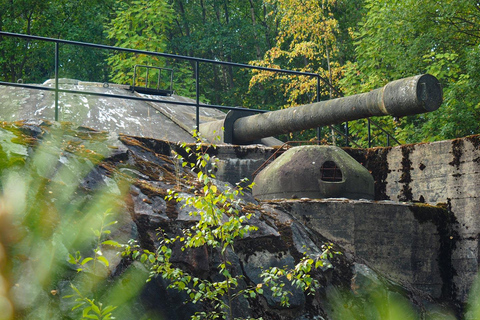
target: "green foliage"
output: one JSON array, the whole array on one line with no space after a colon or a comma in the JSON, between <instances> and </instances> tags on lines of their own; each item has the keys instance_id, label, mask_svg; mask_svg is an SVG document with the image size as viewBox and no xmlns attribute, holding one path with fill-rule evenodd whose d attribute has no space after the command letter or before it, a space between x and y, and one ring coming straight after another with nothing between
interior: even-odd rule
<instances>
[{"instance_id":1,"label":"green foliage","mask_svg":"<svg viewBox=\"0 0 480 320\"><path fill-rule=\"evenodd\" d=\"M479 35L477 26L480 18L478 4L468 1L420 2L412 1L396 2L386 0L382 1L365 1L365 7L367 12L355 34L356 54L355 60L347 64L345 76L341 84L346 93L358 93L382 86L389 81L422 73L431 73L439 79L444 89L444 104L437 112L404 118L398 123L393 123L391 119L380 119L385 127L397 133L401 141L408 143L446 139L464 136L480 132L478 124L479 117L478 106L480 102L480 97L474 88L478 81L478 53Z\"/></svg>"},{"instance_id":2,"label":"green foliage","mask_svg":"<svg viewBox=\"0 0 480 320\"><path fill-rule=\"evenodd\" d=\"M47 1L35 0L31 1L17 0L0 0L0 30L4 31L87 42L104 43L103 25L109 13L113 0L63 0ZM0 41L0 80L15 82L20 78L26 83L40 83L54 76L54 44L28 40L24 40L1 36ZM61 45L60 50L60 76L74 78L89 81L103 81L105 74L104 64L105 52L91 49L80 49L75 46L69 46Z\"/></svg>"},{"instance_id":3,"label":"green foliage","mask_svg":"<svg viewBox=\"0 0 480 320\"><path fill-rule=\"evenodd\" d=\"M73 311L83 307L81 316L82 320L85 319L90 319L105 320L116 319L112 316L112 312L118 307L111 306L111 305L104 307L101 302L95 302L95 299L90 299L82 294L72 283L71 287L75 293L74 295L64 296L64 298L71 298L76 297L75 302L79 303L71 309Z\"/></svg>"},{"instance_id":4,"label":"green foliage","mask_svg":"<svg viewBox=\"0 0 480 320\"><path fill-rule=\"evenodd\" d=\"M266 52L263 60L256 63L260 65L276 68L281 67L296 70L317 73L334 85L340 76L342 67L338 62L336 58L338 51L336 36L339 32L338 22L333 13L333 9L336 5L336 1L325 1L269 0L268 2L278 10L275 16L280 30L274 46ZM286 80L285 94L288 98L288 106L293 106L304 103L315 101L317 96L316 91L317 82L315 77L292 77L281 74L273 74L269 72L259 72L252 78L251 87L257 84L275 80ZM321 97L333 96L328 86L324 86L321 93Z\"/></svg>"},{"instance_id":5,"label":"green foliage","mask_svg":"<svg viewBox=\"0 0 480 320\"><path fill-rule=\"evenodd\" d=\"M285 287L286 283L290 283L293 287L300 289L308 294L314 295L317 289L320 288L320 283L312 276L312 272L316 269L320 269L325 270L333 267L329 261L333 256L335 254L339 254L341 253L332 251L333 245L334 244L322 245L323 252L315 257L314 256L305 254L301 261L292 269L272 267L264 271L260 276L263 280L264 284L272 291L274 297L280 298L280 302L282 306L290 306L289 297L292 293L286 290Z\"/></svg>"},{"instance_id":6,"label":"green foliage","mask_svg":"<svg viewBox=\"0 0 480 320\"><path fill-rule=\"evenodd\" d=\"M119 286L110 280L112 261L118 262L120 258L116 253L122 251L122 246L112 238L117 230L116 213L127 184L117 179L117 187L98 188L89 196L81 185L81 181L109 152L103 141L85 141L79 146L79 137L61 128L48 128L40 142L25 136L14 126L4 126L2 130L1 176L0 219L0 276L8 294L2 301L10 311L4 319L67 319L71 318L88 319L113 319L113 314L121 309L117 316L128 314L130 294L123 294L124 286ZM118 278L120 283L132 276L128 270ZM135 286L140 287L143 281L137 281ZM92 148L85 152L85 144ZM131 292L139 291L131 287Z\"/></svg>"},{"instance_id":7,"label":"green foliage","mask_svg":"<svg viewBox=\"0 0 480 320\"><path fill-rule=\"evenodd\" d=\"M193 303L202 302L213 302L215 312L203 313L197 313L193 319L208 318L206 319L227 318L233 319L232 312L232 301L237 297L245 295L251 296L256 294L255 288L242 289L238 288L240 276L232 274L231 263L228 258L229 250L234 250L234 240L258 229L245 223L251 218L252 213L242 214L239 195L242 195L243 188L240 183L233 189L227 187L225 191L220 191L213 179L216 159L207 153L208 148L199 141L195 146L194 153L195 157L194 162L189 162L177 155L183 167L190 166L198 169L196 179L200 186L195 195L186 196L170 189L165 200L181 202L183 207L188 207L194 210L189 214L199 217L198 222L190 228L184 229L182 235L168 239L163 236L159 256L160 264L155 265L154 270L165 278L171 281L170 287L180 290L185 290ZM211 281L191 276L180 269L171 266L170 259L172 253L170 246L177 241L182 244L182 251L206 246L220 250L221 262L217 267L218 273L223 276L223 281ZM182 145L186 152L191 152L190 146ZM227 294L227 302L222 298Z\"/></svg>"},{"instance_id":8,"label":"green foliage","mask_svg":"<svg viewBox=\"0 0 480 320\"><path fill-rule=\"evenodd\" d=\"M279 268L266 270L262 277L264 281L254 286L245 286L242 281L244 277L237 273L230 259L235 250L236 241L255 231L257 227L247 224L253 214L243 212L241 196L245 187L252 188L244 179L234 187L228 186L222 187L218 185L214 175L217 159L209 155L208 150L211 146L205 145L199 140L193 147L181 143L182 152L189 155L185 158L175 152L177 162L177 174L182 174L180 168L190 168L196 172L194 181L190 180L189 193L182 192L182 185L178 182L175 188L168 190L167 201L175 201L190 211L191 217L197 217L193 225L183 228L181 234L172 236L162 230L158 231L160 245L155 253L140 248L137 243L131 241L124 249L122 255L137 259L150 267L150 278L160 276L168 281L170 287L186 293L190 302L212 306L213 310L197 312L191 319L233 319L232 306L234 300L240 298L254 299L259 295L264 294L264 287L269 287L278 296L282 296L282 303L288 306L288 295L292 294L284 287L288 281L296 287L313 294L320 284L310 274L316 269L322 267L327 268L331 267L328 261L332 254L329 245L322 254L314 258L307 256L291 270ZM211 275L207 278L198 277L184 270L171 261L175 254L174 250L190 251L208 247L209 251L219 256L219 263L216 267L217 276Z\"/></svg>"},{"instance_id":9,"label":"green foliage","mask_svg":"<svg viewBox=\"0 0 480 320\"><path fill-rule=\"evenodd\" d=\"M95 239L96 246L93 250L93 257L89 256L84 258L81 255L80 251L76 251L74 256L71 254L69 254L68 262L76 266L77 273L78 272L86 271L83 268L90 267L88 271L93 274L97 274L97 267L98 263L108 268L109 264L108 259L103 256L102 250L102 246L109 246L117 248L122 247L118 242L110 239L105 240L105 236L106 237L111 234L111 230L107 228L118 223L119 222L115 220L107 223L106 218L111 215L110 210L107 210L102 216L98 229L93 229L91 230Z\"/></svg>"},{"instance_id":10,"label":"green foliage","mask_svg":"<svg viewBox=\"0 0 480 320\"><path fill-rule=\"evenodd\" d=\"M208 1L200 0L171 0L172 6L177 14L168 39L168 51L172 53L216 60L243 63L260 58L269 47L276 32L272 17L267 14L269 5L262 1L244 0L212 0ZM251 96L247 94L249 81L252 75L246 70L225 66L217 66L205 64L201 64L199 73L201 84L200 92L206 99L214 104L220 104L234 106L258 107L262 105L258 99L250 100Z\"/></svg>"},{"instance_id":11,"label":"green foliage","mask_svg":"<svg viewBox=\"0 0 480 320\"><path fill-rule=\"evenodd\" d=\"M134 49L158 52L164 52L166 45L167 33L174 17L174 13L171 7L166 0L156 0L152 1L142 0L134 0L132 1L118 1L115 16L110 22L107 30L108 38L114 40L116 46L127 48ZM108 62L112 68L111 73L112 81L119 83L131 83L135 65L147 65L159 67L163 67L165 64L164 60L156 56L140 54L132 54L124 52L119 52L112 55L108 58Z\"/></svg>"}]
</instances>

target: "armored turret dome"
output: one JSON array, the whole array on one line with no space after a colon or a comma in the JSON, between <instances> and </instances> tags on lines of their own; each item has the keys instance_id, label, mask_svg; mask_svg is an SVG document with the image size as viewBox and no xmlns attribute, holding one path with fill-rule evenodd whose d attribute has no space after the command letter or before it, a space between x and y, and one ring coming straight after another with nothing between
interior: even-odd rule
<instances>
[{"instance_id":1,"label":"armored turret dome","mask_svg":"<svg viewBox=\"0 0 480 320\"><path fill-rule=\"evenodd\" d=\"M313 199L332 198L367 199L374 199L374 180L369 171L340 148L331 146L303 146L291 148L270 164L255 177L253 191L253 195L261 200L287 198L309 198Z\"/></svg>"}]
</instances>

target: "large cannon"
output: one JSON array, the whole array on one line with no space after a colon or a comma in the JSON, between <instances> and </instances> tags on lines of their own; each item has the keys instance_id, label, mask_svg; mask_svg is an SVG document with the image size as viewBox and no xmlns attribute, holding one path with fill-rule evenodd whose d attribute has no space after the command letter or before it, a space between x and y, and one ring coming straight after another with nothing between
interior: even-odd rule
<instances>
[{"instance_id":1,"label":"large cannon","mask_svg":"<svg viewBox=\"0 0 480 320\"><path fill-rule=\"evenodd\" d=\"M399 117L433 111L438 109L442 102L442 88L437 79L430 75L420 75L409 78L393 81L383 87L367 93L260 114L252 115L244 111L229 112L224 120L207 123L200 126L200 130L204 137L213 141L220 135L222 142L239 144L258 143L269 144L267 138L275 135L375 116L389 115ZM257 175L254 180L253 195L260 199L291 198L326 198L375 199L373 178L367 169L357 162L342 149L330 146L305 146L292 148L276 159Z\"/></svg>"},{"instance_id":2,"label":"large cannon","mask_svg":"<svg viewBox=\"0 0 480 320\"><path fill-rule=\"evenodd\" d=\"M297 107L259 114L254 114L248 111L230 111L223 120L204 123L200 125L200 131L204 137L213 142L220 135L221 142L238 144L259 143L262 138L329 125L376 116L390 115L395 117L399 117L433 111L438 109L442 102L442 89L438 80L432 75L424 74L391 82L383 87L366 93L314 103Z\"/></svg>"}]
</instances>

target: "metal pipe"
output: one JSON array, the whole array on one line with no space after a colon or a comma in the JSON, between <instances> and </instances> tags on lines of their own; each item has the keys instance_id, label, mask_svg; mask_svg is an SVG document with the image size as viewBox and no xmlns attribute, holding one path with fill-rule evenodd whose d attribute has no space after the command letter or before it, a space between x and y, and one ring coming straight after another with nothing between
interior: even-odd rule
<instances>
[{"instance_id":1,"label":"metal pipe","mask_svg":"<svg viewBox=\"0 0 480 320\"><path fill-rule=\"evenodd\" d=\"M321 126L340 123L375 116L389 115L399 117L433 111L438 109L442 102L442 89L438 80L433 76L426 74L398 80L389 83L383 87L366 93L314 103L307 105L239 118L233 123L233 141L240 144L258 140L263 138L291 132L304 130Z\"/></svg>"},{"instance_id":2,"label":"metal pipe","mask_svg":"<svg viewBox=\"0 0 480 320\"><path fill-rule=\"evenodd\" d=\"M375 127L389 137L390 140L392 140L399 145L401 145L401 144L396 138L383 128L380 124L373 120L369 118L369 123L373 124Z\"/></svg>"},{"instance_id":3,"label":"metal pipe","mask_svg":"<svg viewBox=\"0 0 480 320\"><path fill-rule=\"evenodd\" d=\"M371 148L371 124L370 120L371 122L370 118L367 118L368 128L368 148Z\"/></svg>"},{"instance_id":4,"label":"metal pipe","mask_svg":"<svg viewBox=\"0 0 480 320\"><path fill-rule=\"evenodd\" d=\"M279 72L289 74L319 77L326 83L328 82L326 79L315 73L290 70L265 67L250 65L246 64L222 61L178 55L151 51L132 49L91 43L67 40L57 39L53 38L22 34L0 31L0 35L29 39L51 42L66 44L83 46L87 47L112 50L158 56L176 59L180 59L190 61L195 61L214 64L238 67L242 68L276 72Z\"/></svg>"},{"instance_id":5,"label":"metal pipe","mask_svg":"<svg viewBox=\"0 0 480 320\"><path fill-rule=\"evenodd\" d=\"M146 71L146 83L145 88L148 88L149 86L149 69L147 66Z\"/></svg>"},{"instance_id":6,"label":"metal pipe","mask_svg":"<svg viewBox=\"0 0 480 320\"><path fill-rule=\"evenodd\" d=\"M349 144L349 124L347 120L345 123L345 133L346 145L348 148Z\"/></svg>"},{"instance_id":7,"label":"metal pipe","mask_svg":"<svg viewBox=\"0 0 480 320\"><path fill-rule=\"evenodd\" d=\"M196 125L195 130L200 130L200 106L199 79L199 62L197 61L195 61L195 77L196 97Z\"/></svg>"},{"instance_id":8,"label":"metal pipe","mask_svg":"<svg viewBox=\"0 0 480 320\"><path fill-rule=\"evenodd\" d=\"M59 97L59 43L55 41L55 121L59 121L59 107L58 103Z\"/></svg>"},{"instance_id":9,"label":"metal pipe","mask_svg":"<svg viewBox=\"0 0 480 320\"><path fill-rule=\"evenodd\" d=\"M316 90L316 102L320 102L320 79L321 78L317 77ZM322 143L320 142L321 136L321 127L319 126L317 126L316 135L317 133L317 144L319 145Z\"/></svg>"},{"instance_id":10,"label":"metal pipe","mask_svg":"<svg viewBox=\"0 0 480 320\"><path fill-rule=\"evenodd\" d=\"M196 102L181 101L154 99L151 98L125 95L121 95L97 92L93 92L77 90L58 89L58 93L69 93L73 94L95 96L112 98L125 99L131 100L152 102L159 103L163 103L177 105L190 106L194 107L198 105ZM269 111L263 110L254 110L246 108L226 106L215 105L205 104L198 104L203 108L216 109L234 111L250 112L259 113L264 113ZM52 91L54 92L57 89L53 88L44 86L15 83L0 81L0 85L37 90Z\"/></svg>"}]
</instances>

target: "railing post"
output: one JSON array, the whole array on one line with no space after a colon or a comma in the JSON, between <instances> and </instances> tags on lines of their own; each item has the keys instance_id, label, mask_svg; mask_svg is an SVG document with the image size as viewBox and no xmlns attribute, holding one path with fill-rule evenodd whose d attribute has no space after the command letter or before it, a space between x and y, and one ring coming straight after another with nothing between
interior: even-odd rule
<instances>
[{"instance_id":1,"label":"railing post","mask_svg":"<svg viewBox=\"0 0 480 320\"><path fill-rule=\"evenodd\" d=\"M346 122L345 123L345 133L346 143L346 147L350 146L349 145L349 125L348 121Z\"/></svg>"},{"instance_id":2,"label":"railing post","mask_svg":"<svg viewBox=\"0 0 480 320\"><path fill-rule=\"evenodd\" d=\"M59 70L59 43L55 41L55 121L59 121L59 108L58 103L59 91L59 80L58 76Z\"/></svg>"},{"instance_id":3,"label":"railing post","mask_svg":"<svg viewBox=\"0 0 480 320\"><path fill-rule=\"evenodd\" d=\"M368 128L368 147L371 148L371 125L370 118L367 118Z\"/></svg>"},{"instance_id":4,"label":"railing post","mask_svg":"<svg viewBox=\"0 0 480 320\"><path fill-rule=\"evenodd\" d=\"M200 107L199 80L199 61L197 60L195 60L195 73L196 93L196 129L197 131L200 130L199 124L200 114Z\"/></svg>"},{"instance_id":5,"label":"railing post","mask_svg":"<svg viewBox=\"0 0 480 320\"><path fill-rule=\"evenodd\" d=\"M147 66L146 71L146 86L144 87L148 88L149 86L149 69Z\"/></svg>"},{"instance_id":6,"label":"railing post","mask_svg":"<svg viewBox=\"0 0 480 320\"><path fill-rule=\"evenodd\" d=\"M319 102L320 100L320 77L321 76L317 75L316 95L316 102ZM317 144L321 145L320 144L321 134L322 129L321 127L317 127Z\"/></svg>"}]
</instances>

